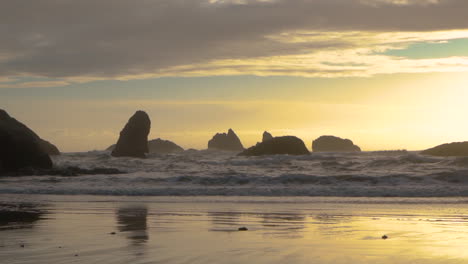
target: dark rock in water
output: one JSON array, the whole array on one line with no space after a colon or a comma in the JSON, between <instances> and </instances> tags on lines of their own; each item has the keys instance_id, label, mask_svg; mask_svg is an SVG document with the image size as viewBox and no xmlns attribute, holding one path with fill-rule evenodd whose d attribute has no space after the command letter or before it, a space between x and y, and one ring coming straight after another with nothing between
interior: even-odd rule
<instances>
[{"instance_id":1,"label":"dark rock in water","mask_svg":"<svg viewBox=\"0 0 468 264\"><path fill-rule=\"evenodd\" d=\"M173 153L183 152L184 150L183 148L172 142L167 140L163 140L159 138L155 139L148 142L149 152L150 153L164 154Z\"/></svg>"},{"instance_id":2,"label":"dark rock in water","mask_svg":"<svg viewBox=\"0 0 468 264\"><path fill-rule=\"evenodd\" d=\"M306 147L303 141L297 137L291 136L284 136L282 137L276 137L267 141L259 143L255 146L248 149L238 155L247 156L274 155L280 154L299 155L305 155L310 154Z\"/></svg>"},{"instance_id":3,"label":"dark rock in water","mask_svg":"<svg viewBox=\"0 0 468 264\"><path fill-rule=\"evenodd\" d=\"M149 117L145 112L141 111L137 111L129 120L123 129L120 133L119 139L111 155L115 157L119 157L124 156L132 157L145 158L145 153L149 153L148 144L148 135L150 131L151 123Z\"/></svg>"},{"instance_id":4,"label":"dark rock in water","mask_svg":"<svg viewBox=\"0 0 468 264\"><path fill-rule=\"evenodd\" d=\"M40 142L41 149L49 155L60 155L60 151L59 150L56 146L49 142L45 140L41 139L40 138L39 144Z\"/></svg>"},{"instance_id":5,"label":"dark rock in water","mask_svg":"<svg viewBox=\"0 0 468 264\"><path fill-rule=\"evenodd\" d=\"M148 145L149 153L166 154L183 152L184 150L183 148L172 142L168 140L164 140L159 138L152 140L148 141ZM116 144L114 144L105 149L108 151L113 151L115 148Z\"/></svg>"},{"instance_id":6,"label":"dark rock in water","mask_svg":"<svg viewBox=\"0 0 468 264\"><path fill-rule=\"evenodd\" d=\"M106 147L106 151L113 151L115 148L116 144L113 144L107 148Z\"/></svg>"},{"instance_id":7,"label":"dark rock in water","mask_svg":"<svg viewBox=\"0 0 468 264\"><path fill-rule=\"evenodd\" d=\"M233 130L229 129L228 133L217 133L208 143L208 149L218 150L235 151L240 151L244 150L244 148L240 140Z\"/></svg>"},{"instance_id":8,"label":"dark rock in water","mask_svg":"<svg viewBox=\"0 0 468 264\"><path fill-rule=\"evenodd\" d=\"M246 227L242 227L238 228L238 231L248 231L248 228Z\"/></svg>"},{"instance_id":9,"label":"dark rock in water","mask_svg":"<svg viewBox=\"0 0 468 264\"><path fill-rule=\"evenodd\" d=\"M312 146L313 152L360 152L361 150L358 146L354 145L354 144L351 140L347 139L343 139L338 137L332 136L322 136L317 139L313 141Z\"/></svg>"},{"instance_id":10,"label":"dark rock in water","mask_svg":"<svg viewBox=\"0 0 468 264\"><path fill-rule=\"evenodd\" d=\"M447 144L440 145L435 147L421 152L421 154L427 155L438 156L468 156L468 142L456 142Z\"/></svg>"},{"instance_id":11,"label":"dark rock in water","mask_svg":"<svg viewBox=\"0 0 468 264\"><path fill-rule=\"evenodd\" d=\"M271 135L269 132L265 131L263 134L262 138L262 142L263 142L273 139L272 133Z\"/></svg>"},{"instance_id":12,"label":"dark rock in water","mask_svg":"<svg viewBox=\"0 0 468 264\"><path fill-rule=\"evenodd\" d=\"M13 172L23 168L38 168L47 169L52 167L52 162L48 154L40 147L40 137L25 125L8 115L8 113L0 108L0 172Z\"/></svg>"}]
</instances>

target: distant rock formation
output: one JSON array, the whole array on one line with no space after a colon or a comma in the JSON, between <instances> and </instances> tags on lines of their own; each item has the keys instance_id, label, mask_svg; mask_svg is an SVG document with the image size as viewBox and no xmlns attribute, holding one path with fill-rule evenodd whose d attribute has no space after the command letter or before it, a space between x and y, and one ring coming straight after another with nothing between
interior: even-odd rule
<instances>
[{"instance_id":1,"label":"distant rock formation","mask_svg":"<svg viewBox=\"0 0 468 264\"><path fill-rule=\"evenodd\" d=\"M244 150L244 148L240 140L233 130L229 129L228 133L217 133L208 143L208 149L217 150L236 151L240 151Z\"/></svg>"},{"instance_id":2,"label":"distant rock formation","mask_svg":"<svg viewBox=\"0 0 468 264\"><path fill-rule=\"evenodd\" d=\"M155 139L148 142L149 152L150 153L164 154L173 153L183 152L184 150L183 148L172 142L168 140L164 140L159 138Z\"/></svg>"},{"instance_id":3,"label":"distant rock formation","mask_svg":"<svg viewBox=\"0 0 468 264\"><path fill-rule=\"evenodd\" d=\"M347 139L343 139L338 137L332 136L322 136L315 140L314 140L312 144L312 148L313 152L360 152L361 150L358 146L354 144L351 140Z\"/></svg>"},{"instance_id":4,"label":"distant rock formation","mask_svg":"<svg viewBox=\"0 0 468 264\"><path fill-rule=\"evenodd\" d=\"M12 172L17 171L23 168L33 168L48 169L52 168L52 162L48 154L40 147L40 137L25 125L8 115L6 111L0 109L0 172Z\"/></svg>"},{"instance_id":5,"label":"distant rock formation","mask_svg":"<svg viewBox=\"0 0 468 264\"><path fill-rule=\"evenodd\" d=\"M263 134L262 138L262 142L263 142L273 139L272 133L271 135L269 132L265 131Z\"/></svg>"},{"instance_id":6,"label":"distant rock formation","mask_svg":"<svg viewBox=\"0 0 468 264\"><path fill-rule=\"evenodd\" d=\"M111 154L112 156L117 157L126 156L131 157L146 158L145 153L149 153L148 144L148 135L150 131L151 123L149 116L143 111L137 111L129 120L121 132L117 143L114 149Z\"/></svg>"},{"instance_id":7,"label":"distant rock formation","mask_svg":"<svg viewBox=\"0 0 468 264\"><path fill-rule=\"evenodd\" d=\"M468 142L455 142L453 143L443 144L426 150L421 152L421 154L427 155L438 156L446 157L451 156L468 156Z\"/></svg>"},{"instance_id":8,"label":"distant rock formation","mask_svg":"<svg viewBox=\"0 0 468 264\"><path fill-rule=\"evenodd\" d=\"M59 150L56 146L49 142L45 140L41 139L40 138L39 144L40 142L41 149L49 155L59 155L61 154Z\"/></svg>"},{"instance_id":9,"label":"distant rock formation","mask_svg":"<svg viewBox=\"0 0 468 264\"><path fill-rule=\"evenodd\" d=\"M310 154L306 147L303 141L297 137L291 136L284 136L282 137L276 137L266 141L259 143L255 146L248 149L239 154L243 156L250 156L273 155L281 154L296 155L305 155Z\"/></svg>"},{"instance_id":10,"label":"distant rock formation","mask_svg":"<svg viewBox=\"0 0 468 264\"><path fill-rule=\"evenodd\" d=\"M185 150L184 149L173 142L166 140L158 138L153 140L148 141L148 145L149 153L165 154L182 152ZM114 144L105 149L108 151L113 151L115 148L116 144Z\"/></svg>"}]
</instances>

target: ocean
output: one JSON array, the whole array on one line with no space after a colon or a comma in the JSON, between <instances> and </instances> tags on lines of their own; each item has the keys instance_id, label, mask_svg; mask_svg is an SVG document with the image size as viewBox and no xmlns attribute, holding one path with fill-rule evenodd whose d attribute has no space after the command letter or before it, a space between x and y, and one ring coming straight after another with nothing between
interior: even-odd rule
<instances>
[{"instance_id":1,"label":"ocean","mask_svg":"<svg viewBox=\"0 0 468 264\"><path fill-rule=\"evenodd\" d=\"M39 176L5 177L0 178L0 194L45 194L78 195L147 196L263 196L271 197L312 196L359 197L468 197L468 157L455 157L451 158L422 156L418 152L396 151L350 153L314 153L310 155L298 156L281 155L253 157L238 156L231 152L201 151L189 150L181 153L164 155L152 154L145 159L125 158L115 158L105 151L97 151L78 153L66 153L52 158L57 168L78 167L86 169L105 168L114 168L126 173L121 174L70 176L45 175Z\"/></svg>"},{"instance_id":2,"label":"ocean","mask_svg":"<svg viewBox=\"0 0 468 264\"><path fill-rule=\"evenodd\" d=\"M79 167L83 169L112 168L126 173L73 176L42 175L0 177L0 262L12 264L110 263L135 264L158 263L170 264L199 263L235 264L242 263L316 263L320 264L389 263L411 264L418 263L468 263L468 255L464 249L468 241L468 158L444 158L423 156L415 152L398 151L350 153L315 153L303 156L287 156L239 157L235 153L191 150L179 154L151 155L146 159L114 158L107 152L67 153L53 158L56 168Z\"/></svg>"}]
</instances>

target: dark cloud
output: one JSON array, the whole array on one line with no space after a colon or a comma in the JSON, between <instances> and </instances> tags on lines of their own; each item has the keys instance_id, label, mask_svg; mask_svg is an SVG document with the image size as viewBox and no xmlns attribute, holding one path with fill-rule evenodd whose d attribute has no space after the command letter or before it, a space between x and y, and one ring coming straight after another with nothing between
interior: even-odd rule
<instances>
[{"instance_id":1,"label":"dark cloud","mask_svg":"<svg viewBox=\"0 0 468 264\"><path fill-rule=\"evenodd\" d=\"M425 31L459 29L468 28L466 16L468 1L464 0L394 0L302 0L252 1L162 0L36 0L32 1L2 0L0 12L0 76L32 75L50 77L113 77L157 72L173 66L202 63L217 59L240 59L253 57L298 54L308 51L343 48L352 45L345 39L338 39L296 43L284 43L267 37L282 32L303 30L312 31Z\"/></svg>"}]
</instances>

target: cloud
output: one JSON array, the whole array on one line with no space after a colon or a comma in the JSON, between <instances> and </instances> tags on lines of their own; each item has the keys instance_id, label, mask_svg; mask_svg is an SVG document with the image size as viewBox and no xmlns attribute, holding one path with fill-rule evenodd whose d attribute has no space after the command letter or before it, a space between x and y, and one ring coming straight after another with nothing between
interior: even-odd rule
<instances>
[{"instance_id":1,"label":"cloud","mask_svg":"<svg viewBox=\"0 0 468 264\"><path fill-rule=\"evenodd\" d=\"M35 81L33 82L29 82L9 83L1 83L0 81L0 88L32 88L51 87L58 87L65 86L69 85L69 82L63 81Z\"/></svg>"},{"instance_id":2,"label":"cloud","mask_svg":"<svg viewBox=\"0 0 468 264\"><path fill-rule=\"evenodd\" d=\"M392 73L398 68L414 71L437 71L466 70L466 57L424 61L412 61L374 54L390 48L403 48L411 43L419 41L443 41L459 37L467 37L468 21L465 17L468 4L466 0L233 0L134 0L79 0L39 0L31 1L3 0L0 12L0 79L18 76L33 76L53 78L68 81L83 82L102 79L128 79L164 76L238 74L322 76L367 75L377 73ZM374 71L375 63L388 63Z\"/></svg>"}]
</instances>

